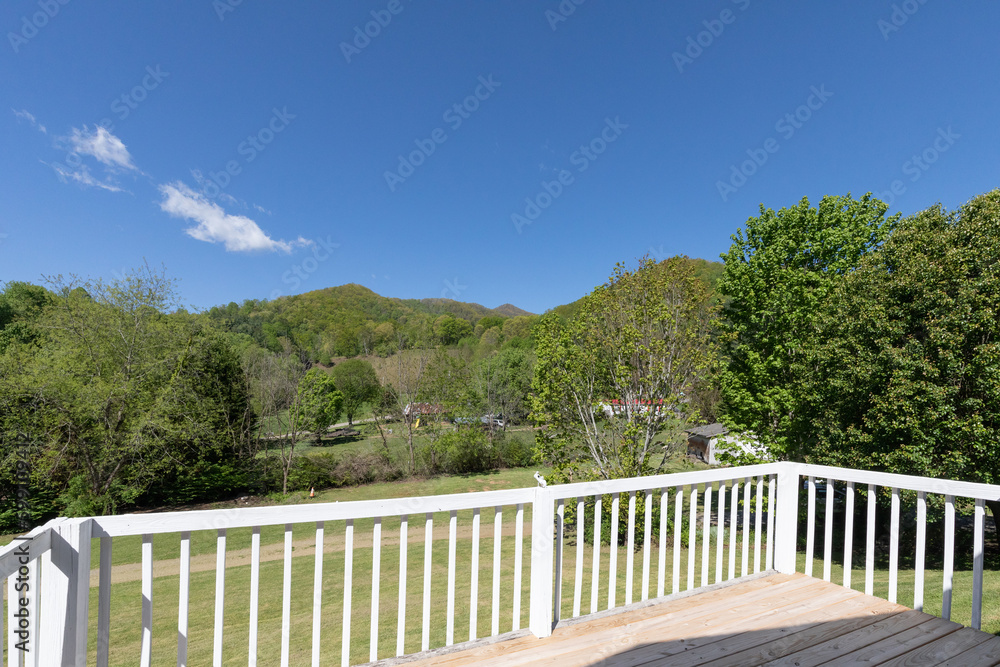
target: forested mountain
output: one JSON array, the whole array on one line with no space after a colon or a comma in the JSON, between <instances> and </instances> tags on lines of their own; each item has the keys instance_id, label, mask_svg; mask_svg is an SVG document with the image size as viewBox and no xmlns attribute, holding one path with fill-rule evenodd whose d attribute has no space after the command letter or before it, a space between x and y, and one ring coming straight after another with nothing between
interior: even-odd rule
<instances>
[{"instance_id":1,"label":"forested mountain","mask_svg":"<svg viewBox=\"0 0 1000 667\"><path fill-rule=\"evenodd\" d=\"M508 319L533 317L530 313L507 303L495 310L478 304L441 298L403 299L384 297L361 285L349 284L280 298L273 301L251 300L212 308L207 313L216 325L230 332L249 335L258 345L276 352L289 343L309 360L326 363L332 358L372 354L387 355L402 347L414 344L454 344L467 337L480 334Z\"/></svg>"}]
</instances>

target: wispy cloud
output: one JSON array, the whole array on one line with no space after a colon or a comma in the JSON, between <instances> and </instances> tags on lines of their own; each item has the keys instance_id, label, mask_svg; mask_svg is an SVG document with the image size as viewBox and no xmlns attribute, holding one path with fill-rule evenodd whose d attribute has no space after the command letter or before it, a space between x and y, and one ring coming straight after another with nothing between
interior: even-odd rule
<instances>
[{"instance_id":1,"label":"wispy cloud","mask_svg":"<svg viewBox=\"0 0 1000 667\"><path fill-rule=\"evenodd\" d=\"M85 125L82 129L73 128L71 136L65 138L72 150L78 154L92 156L107 167L138 171L126 146L119 138L112 134L104 127L96 126L92 132Z\"/></svg>"},{"instance_id":2,"label":"wispy cloud","mask_svg":"<svg viewBox=\"0 0 1000 667\"><path fill-rule=\"evenodd\" d=\"M47 133L46 127L38 122L32 114L26 110L17 110L11 109L15 116L19 119L29 122L31 126L43 133Z\"/></svg>"},{"instance_id":3,"label":"wispy cloud","mask_svg":"<svg viewBox=\"0 0 1000 667\"><path fill-rule=\"evenodd\" d=\"M221 206L208 200L203 194L196 192L180 181L159 186L159 190L164 199L160 203L160 208L171 216L189 220L198 224L184 230L188 235L195 239L211 243L223 243L226 250L231 252L276 251L290 252L296 246L308 246L311 242L301 237L291 242L272 239L259 227L255 221L245 216L228 214Z\"/></svg>"},{"instance_id":4,"label":"wispy cloud","mask_svg":"<svg viewBox=\"0 0 1000 667\"><path fill-rule=\"evenodd\" d=\"M103 180L94 177L90 172L87 165L80 165L74 169L69 169L64 165L57 163L50 165L56 172L64 183L72 181L81 185L101 188L113 192L121 192L124 190L108 177Z\"/></svg>"}]
</instances>

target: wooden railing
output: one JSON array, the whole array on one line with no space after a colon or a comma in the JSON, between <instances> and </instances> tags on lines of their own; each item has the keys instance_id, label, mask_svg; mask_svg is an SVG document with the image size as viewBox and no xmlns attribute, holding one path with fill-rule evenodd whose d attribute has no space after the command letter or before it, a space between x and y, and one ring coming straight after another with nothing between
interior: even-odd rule
<instances>
[{"instance_id":1,"label":"wooden railing","mask_svg":"<svg viewBox=\"0 0 1000 667\"><path fill-rule=\"evenodd\" d=\"M538 637L547 637L562 619L682 593L771 570L813 574L820 514L816 497L822 494L822 578L831 581L834 567L843 567L843 586L852 586L857 492L867 496L864 592L873 594L878 547L877 519L880 492L889 504L888 599L896 600L899 574L902 493L915 494L915 536L905 555L913 557L914 608L923 608L929 496L943 511L943 617L951 617L956 545L956 503L973 508L971 627L982 625L984 502L1000 499L1000 487L790 463L777 463L648 477L498 491L385 500L54 520L0 550L0 581L8 580L4 649L8 665L150 664L164 661L164 642L170 642L169 661L222 663L225 652L234 652L232 612L227 621L227 573L243 566L227 565L227 537L249 530L249 605L237 622L248 631L239 651L254 666L265 647L282 666L304 653L302 623L296 626L291 609L312 607L308 657L314 665L329 663L339 648L341 665L369 661L522 630L527 595L527 628ZM262 530L281 530L280 634L261 640ZM123 621L111 622L115 574L115 547L128 552L131 538L139 537L139 587ZM154 535L177 550L176 607L154 604ZM192 583L192 534L210 530L214 544L214 582ZM189 613L194 600L211 596L211 646L193 659ZM294 555L293 530L295 524L311 525L312 587L300 571L293 588L293 562L309 563ZM134 656L116 650L123 622L139 629ZM96 610L91 608L90 580L92 540L98 552ZM447 523L447 549L435 553L435 521ZM355 591L369 592L359 573L370 567L371 590L362 607L354 602ZM340 621L339 642L331 643L331 618ZM482 517L492 512L493 532L483 535ZM331 574L331 548L344 553ZM164 613L177 621L164 633ZM398 540L398 556L382 547ZM408 574L418 561L423 567L417 578ZM481 547L492 538L492 559ZM481 585L481 574L492 579L489 588ZM407 605L416 589L423 597ZM368 626L367 641L356 629Z\"/></svg>"}]
</instances>

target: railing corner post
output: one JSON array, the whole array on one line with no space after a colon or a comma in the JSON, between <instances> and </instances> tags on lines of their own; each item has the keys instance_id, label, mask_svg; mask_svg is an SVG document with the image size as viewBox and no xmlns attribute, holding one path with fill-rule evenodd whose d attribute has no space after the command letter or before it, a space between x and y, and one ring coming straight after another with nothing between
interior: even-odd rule
<instances>
[{"instance_id":1,"label":"railing corner post","mask_svg":"<svg viewBox=\"0 0 1000 667\"><path fill-rule=\"evenodd\" d=\"M554 493L549 487L537 487L535 493L532 508L531 562L529 598L529 629L538 639L552 635L553 615L554 585L553 568L555 520Z\"/></svg>"},{"instance_id":2,"label":"railing corner post","mask_svg":"<svg viewBox=\"0 0 1000 667\"><path fill-rule=\"evenodd\" d=\"M93 519L68 519L52 527L51 549L41 556L41 593L39 658L43 664L57 664L85 667L87 657L87 637L90 585L90 553Z\"/></svg>"},{"instance_id":3,"label":"railing corner post","mask_svg":"<svg viewBox=\"0 0 1000 667\"><path fill-rule=\"evenodd\" d=\"M783 463L777 474L777 503L775 525L774 569L779 572L792 575L796 570L799 478L798 465L792 463Z\"/></svg>"}]
</instances>

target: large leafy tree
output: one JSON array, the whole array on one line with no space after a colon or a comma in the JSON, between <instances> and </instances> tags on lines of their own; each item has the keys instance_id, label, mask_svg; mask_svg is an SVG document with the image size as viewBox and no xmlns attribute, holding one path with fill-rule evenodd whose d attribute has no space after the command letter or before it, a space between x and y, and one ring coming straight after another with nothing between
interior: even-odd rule
<instances>
[{"instance_id":1,"label":"large leafy tree","mask_svg":"<svg viewBox=\"0 0 1000 667\"><path fill-rule=\"evenodd\" d=\"M298 394L295 409L298 414L298 421L300 428L313 433L315 442L320 442L322 433L331 425L338 421L343 410L344 396L337 388L334 380L329 373L322 369L313 367L303 376L298 386Z\"/></svg>"},{"instance_id":2,"label":"large leafy tree","mask_svg":"<svg viewBox=\"0 0 1000 667\"><path fill-rule=\"evenodd\" d=\"M859 468L1000 483L1000 461L996 445L1000 436L1000 190L993 190L949 214L938 206L904 220L881 248L863 259L859 268L838 284L824 330L826 340L812 355L816 373L806 392L812 407L809 423L817 442L809 456L813 461Z\"/></svg>"},{"instance_id":3,"label":"large leafy tree","mask_svg":"<svg viewBox=\"0 0 1000 667\"><path fill-rule=\"evenodd\" d=\"M607 283L595 289L584 301L575 319L565 326L556 315L545 316L536 329L537 357L533 381L532 419L548 427L539 440L541 453L555 464L557 476L606 479L647 474L653 467L650 461L658 443L669 442L693 416L685 397L712 362L714 350L709 331L713 308L707 287L695 277L688 258L675 257L658 264L644 258L634 271L618 265Z\"/></svg>"},{"instance_id":4,"label":"large leafy tree","mask_svg":"<svg viewBox=\"0 0 1000 667\"><path fill-rule=\"evenodd\" d=\"M43 299L37 290L14 290L40 307L19 324L30 324L30 335L10 342L0 358L0 419L7 441L22 439L37 444L38 454L32 466L51 485L65 490L63 501L69 514L107 513L136 500L151 487L194 460L218 458L238 450L253 429L254 416L242 382L237 359L223 339L183 314L167 315L176 302L173 282L146 267L113 282L51 279L52 291Z\"/></svg>"},{"instance_id":5,"label":"large leafy tree","mask_svg":"<svg viewBox=\"0 0 1000 667\"><path fill-rule=\"evenodd\" d=\"M342 407L349 424L353 424L353 418L365 403L371 402L378 397L381 387L377 376L371 362L359 359L350 359L337 364L330 372L335 386L342 394Z\"/></svg>"},{"instance_id":6,"label":"large leafy tree","mask_svg":"<svg viewBox=\"0 0 1000 667\"><path fill-rule=\"evenodd\" d=\"M885 240L899 216L886 216L887 205L869 195L856 200L848 196L825 196L815 208L804 198L795 206L775 211L761 207L759 216L751 218L732 238L731 250L723 254L724 272L718 288L727 299L723 320L724 353L728 359L719 380L726 421L730 427L753 434L777 456L785 456L814 440L803 420L803 386L814 371L807 362L808 351L820 342L820 319L836 286Z\"/></svg>"}]
</instances>

